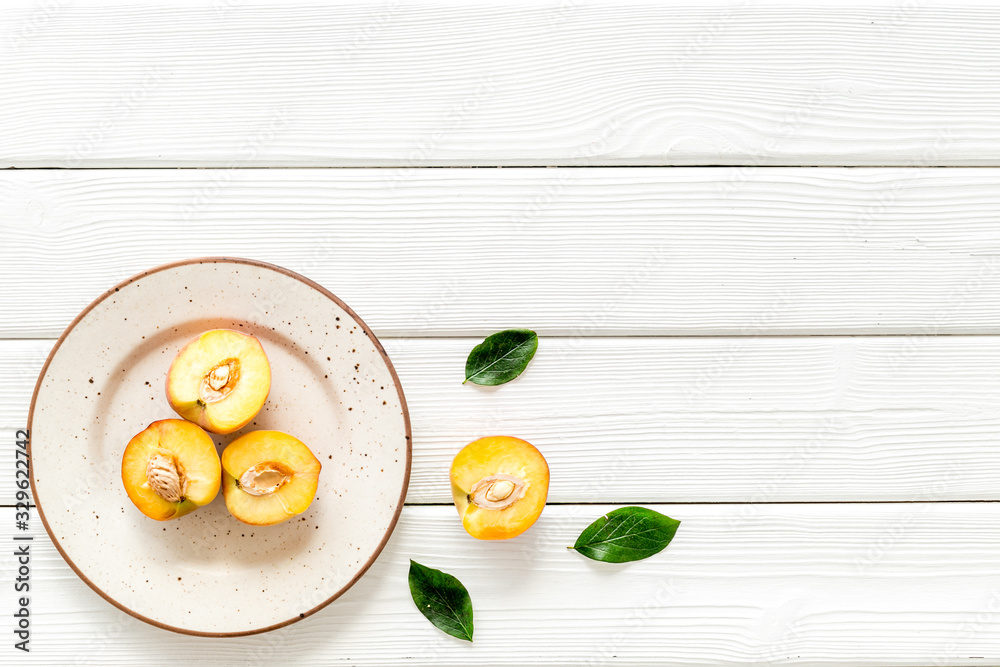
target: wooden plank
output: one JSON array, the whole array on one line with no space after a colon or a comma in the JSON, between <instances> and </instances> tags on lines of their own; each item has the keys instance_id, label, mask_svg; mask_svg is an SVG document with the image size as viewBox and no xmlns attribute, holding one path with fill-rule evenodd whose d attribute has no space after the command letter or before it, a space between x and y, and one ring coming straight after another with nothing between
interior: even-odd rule
<instances>
[{"instance_id":1,"label":"wooden plank","mask_svg":"<svg viewBox=\"0 0 1000 667\"><path fill-rule=\"evenodd\" d=\"M31 603L33 665L130 665L168 654L172 665L320 664L389 665L504 665L511 664L740 665L781 664L813 666L991 665L1000 661L1000 637L995 622L1000 603L1000 575L996 567L1000 506L993 504L927 504L894 505L656 506L683 523L668 550L648 560L621 566L593 563L565 549L585 525L612 506L548 506L538 523L522 537L506 542L478 542L466 536L450 507L407 507L382 557L352 590L321 612L285 629L258 636L233 639L206 639L174 635L126 616L91 592L65 565L33 520ZM406 574L409 558L457 575L470 591L475 611L475 643L471 645L442 635L417 612L408 594ZM3 509L0 536L10 545L13 510ZM13 581L12 556L0 557L5 581ZM13 596L4 595L2 613L10 622ZM220 600L220 614L230 605Z\"/></svg>"},{"instance_id":2,"label":"wooden plank","mask_svg":"<svg viewBox=\"0 0 1000 667\"><path fill-rule=\"evenodd\" d=\"M396 185L389 170L146 170L5 172L0 175L0 338L56 337L82 307L118 281L157 264L188 257L221 254L248 256L281 264L319 281L353 306L381 337L482 335L511 326L530 326L544 335L719 335L1000 333L1000 176L992 169L766 169L746 175L739 169L578 169L422 170Z\"/></svg>"},{"instance_id":3,"label":"wooden plank","mask_svg":"<svg viewBox=\"0 0 1000 667\"><path fill-rule=\"evenodd\" d=\"M441 165L680 165L703 164L786 165L997 165L1000 152L1000 70L990 65L1000 57L1000 9L985 3L936 0L820 3L651 1L509 0L474 6L444 0L286 3L220 0L210 4L147 0L139 5L112 0L54 1L14 0L0 24L0 47L3 51L0 167L267 166L392 166L402 169Z\"/></svg>"},{"instance_id":4,"label":"wooden plank","mask_svg":"<svg viewBox=\"0 0 1000 667\"><path fill-rule=\"evenodd\" d=\"M385 341L407 394L413 428L414 455L409 503L449 503L448 468L457 449L476 437L507 433L533 441L547 457L552 475L550 502L719 502L1000 500L1000 411L1000 340L996 337L784 338L744 339L542 339L538 354L525 374L512 383L495 389L460 385L465 357L475 339L402 339ZM0 442L13 443L15 429L25 424L30 392L50 341L5 341L0 348ZM13 464L0 466L0 489L10 489Z\"/></svg>"}]
</instances>

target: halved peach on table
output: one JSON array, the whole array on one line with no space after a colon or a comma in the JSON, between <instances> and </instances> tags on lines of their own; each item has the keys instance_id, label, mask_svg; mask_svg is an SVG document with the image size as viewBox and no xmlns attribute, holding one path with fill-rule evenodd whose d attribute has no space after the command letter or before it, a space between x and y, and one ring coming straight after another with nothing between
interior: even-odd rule
<instances>
[{"instance_id":1,"label":"halved peach on table","mask_svg":"<svg viewBox=\"0 0 1000 667\"><path fill-rule=\"evenodd\" d=\"M321 464L306 445L290 435L277 431L260 430L249 433L235 440L226 447L222 454L223 492L227 507L233 516L247 524L261 526L277 524L305 511L313 501L317 488Z\"/></svg>"},{"instance_id":2,"label":"halved peach on table","mask_svg":"<svg viewBox=\"0 0 1000 667\"><path fill-rule=\"evenodd\" d=\"M183 516L212 501L219 492L221 468L219 456L211 437L197 425L177 419L155 421L131 439L125 449L122 461L122 479L129 498L142 513L151 518L162 521Z\"/></svg>"},{"instance_id":3,"label":"halved peach on table","mask_svg":"<svg viewBox=\"0 0 1000 667\"><path fill-rule=\"evenodd\" d=\"M263 348L255 336L228 329L216 329L204 332L187 343L176 356L168 372L166 384L167 397L171 406L180 416L214 433L223 434L232 433L249 423L259 412L268 396L271 380L270 366Z\"/></svg>"},{"instance_id":4,"label":"halved peach on table","mask_svg":"<svg viewBox=\"0 0 1000 667\"><path fill-rule=\"evenodd\" d=\"M545 506L549 481L549 469L546 461L538 449L526 441L510 436L494 436L479 439L467 445L456 455L451 468L451 484L454 501L466 531L475 538L486 540L508 539L523 533L537 520Z\"/></svg>"}]
</instances>

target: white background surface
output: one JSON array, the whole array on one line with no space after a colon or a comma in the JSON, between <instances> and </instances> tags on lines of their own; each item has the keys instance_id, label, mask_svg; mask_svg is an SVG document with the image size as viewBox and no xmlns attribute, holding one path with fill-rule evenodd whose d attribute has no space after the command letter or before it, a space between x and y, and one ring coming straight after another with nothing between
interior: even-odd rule
<instances>
[{"instance_id":1,"label":"white background surface","mask_svg":"<svg viewBox=\"0 0 1000 667\"><path fill-rule=\"evenodd\" d=\"M1000 663L1000 339L1000 115L1000 9L987 3L899 2L860 3L496 2L470 8L457 2L285 3L232 0L182 3L6 2L0 21L0 167L0 212L0 485L12 498L13 434L26 420L30 391L52 342L78 311L112 284L152 265L193 256L228 254L275 262L313 278L350 303L383 340L401 376L414 424L414 462L408 505L384 554L358 585L326 610L273 634L222 640L178 636L129 618L93 594L60 559L35 518L31 656L0 646L3 664L517 664L988 665ZM467 537L448 502L447 468L456 450L478 436L499 433L522 436L541 448L552 468L551 505L529 534L506 543L480 543ZM611 504L652 505L683 522L673 545L651 560L624 566L593 564L562 548ZM458 575L470 590L477 611L473 646L439 634L413 607L404 578L409 557ZM478 338L507 326L531 326L543 336L537 357L523 377L496 390L459 385L465 355ZM3 613L11 608L12 558L0 559ZM0 539L10 544L14 510L0 515Z\"/></svg>"}]
</instances>

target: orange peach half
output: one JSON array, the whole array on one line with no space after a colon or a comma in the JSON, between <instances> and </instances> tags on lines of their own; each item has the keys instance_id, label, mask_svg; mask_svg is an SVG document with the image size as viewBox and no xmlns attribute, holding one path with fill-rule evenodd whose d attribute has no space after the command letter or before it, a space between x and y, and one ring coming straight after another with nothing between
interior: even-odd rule
<instances>
[{"instance_id":1,"label":"orange peach half","mask_svg":"<svg viewBox=\"0 0 1000 667\"><path fill-rule=\"evenodd\" d=\"M219 456L211 437L197 425L178 419L168 419L154 422L131 439L125 449L122 461L122 480L130 500L146 516L161 521L180 517L212 501L219 492L221 468Z\"/></svg>"},{"instance_id":2,"label":"orange peach half","mask_svg":"<svg viewBox=\"0 0 1000 667\"><path fill-rule=\"evenodd\" d=\"M166 394L171 407L182 417L214 433L227 434L242 428L256 416L266 401L270 389L271 375L269 362L262 346L254 336L227 329L215 329L203 333L191 340L180 350L169 369L166 382Z\"/></svg>"},{"instance_id":3,"label":"orange peach half","mask_svg":"<svg viewBox=\"0 0 1000 667\"><path fill-rule=\"evenodd\" d=\"M247 524L261 526L277 524L306 511L315 497L322 465L306 445L290 435L277 431L260 430L246 434L229 444L222 453L223 491L227 507L233 516Z\"/></svg>"},{"instance_id":4,"label":"orange peach half","mask_svg":"<svg viewBox=\"0 0 1000 667\"><path fill-rule=\"evenodd\" d=\"M476 440L465 447L456 455L451 468L451 484L454 501L466 532L478 539L489 540L507 539L517 536L531 527L540 515L546 503L549 480L549 469L546 461L537 448L525 441L511 436L494 436Z\"/></svg>"}]
</instances>

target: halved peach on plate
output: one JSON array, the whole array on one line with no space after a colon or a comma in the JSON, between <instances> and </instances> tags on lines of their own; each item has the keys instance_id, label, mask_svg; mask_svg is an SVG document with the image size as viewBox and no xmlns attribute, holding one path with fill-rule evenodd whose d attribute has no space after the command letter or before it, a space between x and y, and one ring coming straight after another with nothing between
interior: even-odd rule
<instances>
[{"instance_id":1,"label":"halved peach on plate","mask_svg":"<svg viewBox=\"0 0 1000 667\"><path fill-rule=\"evenodd\" d=\"M290 435L277 431L260 430L249 433L231 442L222 453L223 491L227 507L233 516L246 524L262 526L277 524L307 510L316 495L321 464L306 445Z\"/></svg>"},{"instance_id":2,"label":"halved peach on plate","mask_svg":"<svg viewBox=\"0 0 1000 667\"><path fill-rule=\"evenodd\" d=\"M219 456L211 437L197 425L178 419L168 419L154 422L131 439L125 449L122 461L122 479L129 498L142 513L151 518L162 521L183 516L212 501L219 492L221 468Z\"/></svg>"},{"instance_id":3,"label":"halved peach on plate","mask_svg":"<svg viewBox=\"0 0 1000 667\"><path fill-rule=\"evenodd\" d=\"M540 515L546 503L549 480L549 469L546 461L538 449L526 441L510 436L494 436L479 439L467 445L456 455L451 468L451 484L454 502L466 531L475 538L486 540L508 539L517 536L531 527Z\"/></svg>"},{"instance_id":4,"label":"halved peach on plate","mask_svg":"<svg viewBox=\"0 0 1000 667\"><path fill-rule=\"evenodd\" d=\"M262 346L254 336L229 329L215 329L203 333L188 342L177 355L167 373L166 394L171 407L182 417L214 433L227 434L242 428L256 416L266 401L270 389L271 375L269 362Z\"/></svg>"}]
</instances>

